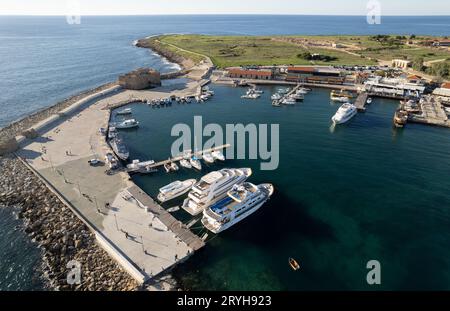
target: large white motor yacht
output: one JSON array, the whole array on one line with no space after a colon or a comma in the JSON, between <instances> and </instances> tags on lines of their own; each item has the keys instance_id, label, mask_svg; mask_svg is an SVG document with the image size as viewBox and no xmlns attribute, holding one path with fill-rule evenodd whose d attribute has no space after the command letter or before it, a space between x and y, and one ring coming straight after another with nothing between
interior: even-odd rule
<instances>
[{"instance_id":1,"label":"large white motor yacht","mask_svg":"<svg viewBox=\"0 0 450 311\"><path fill-rule=\"evenodd\" d=\"M163 203L180 196L184 194L190 190L192 186L196 183L196 179L188 179L190 180L182 181L176 181L159 189L160 192L157 197L159 201Z\"/></svg>"},{"instance_id":2,"label":"large white motor yacht","mask_svg":"<svg viewBox=\"0 0 450 311\"><path fill-rule=\"evenodd\" d=\"M340 107L336 113L332 118L333 123L337 124L341 124L346 122L348 121L357 114L357 109L354 105L349 103L345 103Z\"/></svg>"},{"instance_id":3,"label":"large white motor yacht","mask_svg":"<svg viewBox=\"0 0 450 311\"><path fill-rule=\"evenodd\" d=\"M188 198L183 203L182 208L190 214L194 216L200 214L203 210L216 202L225 196L230 189L235 185L239 185L246 181L248 177L252 175L252 170L249 168L241 168L239 169L224 169L212 172L202 177L200 181L192 187L192 189L189 193Z\"/></svg>"},{"instance_id":4,"label":"large white motor yacht","mask_svg":"<svg viewBox=\"0 0 450 311\"><path fill-rule=\"evenodd\" d=\"M256 211L270 198L274 191L273 185L269 184L262 184L257 186L251 183L246 182L241 185L234 186L233 189L228 192L226 197L223 198L203 211L202 223L207 229L216 234L225 230L236 224Z\"/></svg>"}]
</instances>

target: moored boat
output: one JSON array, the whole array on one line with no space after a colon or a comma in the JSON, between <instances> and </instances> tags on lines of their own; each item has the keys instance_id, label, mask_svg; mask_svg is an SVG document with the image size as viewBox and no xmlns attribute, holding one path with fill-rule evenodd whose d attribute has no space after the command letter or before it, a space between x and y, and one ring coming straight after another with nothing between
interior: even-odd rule
<instances>
[{"instance_id":1,"label":"moored boat","mask_svg":"<svg viewBox=\"0 0 450 311\"><path fill-rule=\"evenodd\" d=\"M395 111L393 122L395 127L399 128L403 128L406 124L408 120L408 112L405 111L401 109L399 109Z\"/></svg>"},{"instance_id":2,"label":"moored boat","mask_svg":"<svg viewBox=\"0 0 450 311\"><path fill-rule=\"evenodd\" d=\"M110 144L114 152L117 156L120 159L124 161L128 160L129 156L129 152L121 137L122 136L117 135L112 139L110 140Z\"/></svg>"},{"instance_id":3,"label":"moored boat","mask_svg":"<svg viewBox=\"0 0 450 311\"><path fill-rule=\"evenodd\" d=\"M357 114L357 109L354 105L349 103L345 103L340 107L336 113L332 118L333 123L336 124L341 124L347 122Z\"/></svg>"},{"instance_id":4,"label":"moored boat","mask_svg":"<svg viewBox=\"0 0 450 311\"><path fill-rule=\"evenodd\" d=\"M132 114L132 110L131 108L128 108L124 109L119 111L118 110L116 114L119 115L123 115Z\"/></svg>"},{"instance_id":5,"label":"moored boat","mask_svg":"<svg viewBox=\"0 0 450 311\"><path fill-rule=\"evenodd\" d=\"M191 169L192 167L192 166L188 160L187 159L183 159L179 161L180 165L181 166L185 168Z\"/></svg>"},{"instance_id":6,"label":"moored boat","mask_svg":"<svg viewBox=\"0 0 450 311\"><path fill-rule=\"evenodd\" d=\"M225 196L230 189L235 185L241 184L247 180L247 178L251 176L252 172L251 168L242 168L238 169L224 169L212 172L202 177L200 181L194 185L189 193L188 197L183 203L182 208L190 214L194 216L200 214L203 210L216 202Z\"/></svg>"},{"instance_id":7,"label":"moored boat","mask_svg":"<svg viewBox=\"0 0 450 311\"><path fill-rule=\"evenodd\" d=\"M207 163L211 164L214 163L215 160L211 153L204 153L203 156L203 160Z\"/></svg>"},{"instance_id":8,"label":"moored boat","mask_svg":"<svg viewBox=\"0 0 450 311\"><path fill-rule=\"evenodd\" d=\"M197 157L193 157L190 159L190 163L192 167L198 170L201 170L202 168L202 167L201 163Z\"/></svg>"},{"instance_id":9,"label":"moored boat","mask_svg":"<svg viewBox=\"0 0 450 311\"><path fill-rule=\"evenodd\" d=\"M176 181L159 189L159 193L157 197L159 201L163 203L173 199L182 195L188 192L196 182L196 180L194 179L188 179L190 180L180 181Z\"/></svg>"},{"instance_id":10,"label":"moored boat","mask_svg":"<svg viewBox=\"0 0 450 311\"><path fill-rule=\"evenodd\" d=\"M214 158L215 159L221 161L225 161L225 157L223 153L221 151L217 150L215 152L214 150L211 154Z\"/></svg>"},{"instance_id":11,"label":"moored boat","mask_svg":"<svg viewBox=\"0 0 450 311\"><path fill-rule=\"evenodd\" d=\"M235 185L231 190L227 192L227 195L210 206L203 210L202 224L210 231L217 234L227 229L241 221L255 212L271 197L274 191L273 185L269 184L262 184L257 186L248 182L246 182L241 185Z\"/></svg>"},{"instance_id":12,"label":"moored boat","mask_svg":"<svg viewBox=\"0 0 450 311\"><path fill-rule=\"evenodd\" d=\"M289 258L288 262L289 262L290 267L295 271L299 270L300 268L300 266L296 260L292 258Z\"/></svg>"},{"instance_id":13,"label":"moored boat","mask_svg":"<svg viewBox=\"0 0 450 311\"><path fill-rule=\"evenodd\" d=\"M139 126L139 122L137 120L133 119L128 119L118 123L114 126L118 129L129 129L134 128Z\"/></svg>"}]
</instances>

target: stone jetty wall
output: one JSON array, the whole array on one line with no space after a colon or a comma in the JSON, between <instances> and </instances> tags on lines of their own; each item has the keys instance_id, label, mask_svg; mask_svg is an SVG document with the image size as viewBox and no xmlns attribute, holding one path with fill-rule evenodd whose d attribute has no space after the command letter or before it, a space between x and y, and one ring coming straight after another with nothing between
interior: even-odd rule
<instances>
[{"instance_id":1,"label":"stone jetty wall","mask_svg":"<svg viewBox=\"0 0 450 311\"><path fill-rule=\"evenodd\" d=\"M84 92L76 95L57 103L56 104L36 112L27 116L22 119L12 123L5 127L0 129L0 145L4 144L17 136L22 135L24 131L25 131L34 125L46 119L52 115L57 113L66 108L85 97L107 89L117 84L116 82L111 82L90 90Z\"/></svg>"},{"instance_id":2,"label":"stone jetty wall","mask_svg":"<svg viewBox=\"0 0 450 311\"><path fill-rule=\"evenodd\" d=\"M25 230L43 251L43 271L50 283L50 287L59 290L104 290L115 291L136 290L139 284L125 271L97 244L95 236L84 223L75 216L70 209L65 206L19 159L11 156L0 158L0 206L16 206L20 208L19 217L24 220ZM81 284L68 285L67 276L70 271L66 265L72 260L77 260L81 265Z\"/></svg>"}]
</instances>

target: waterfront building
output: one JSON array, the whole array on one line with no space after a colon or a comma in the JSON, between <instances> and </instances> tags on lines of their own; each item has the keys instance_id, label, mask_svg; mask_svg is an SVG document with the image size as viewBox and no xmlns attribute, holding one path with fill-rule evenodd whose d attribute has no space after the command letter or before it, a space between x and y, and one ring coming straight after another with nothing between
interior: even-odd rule
<instances>
[{"instance_id":1,"label":"waterfront building","mask_svg":"<svg viewBox=\"0 0 450 311\"><path fill-rule=\"evenodd\" d=\"M324 67L302 66L292 66L287 69L288 73L287 74L286 81L292 82L303 83L331 84L343 84L345 80L345 76L342 71L332 67Z\"/></svg>"},{"instance_id":2,"label":"waterfront building","mask_svg":"<svg viewBox=\"0 0 450 311\"><path fill-rule=\"evenodd\" d=\"M396 78L385 78L378 76L374 78L371 78L364 83L364 87L365 91L386 97L398 98L402 98L410 96L417 97L423 94L426 89L424 83L411 83L406 80L408 79Z\"/></svg>"},{"instance_id":3,"label":"waterfront building","mask_svg":"<svg viewBox=\"0 0 450 311\"><path fill-rule=\"evenodd\" d=\"M450 83L443 83L440 88L436 88L433 92L433 95L443 104L447 106L450 106Z\"/></svg>"},{"instance_id":4,"label":"waterfront building","mask_svg":"<svg viewBox=\"0 0 450 311\"><path fill-rule=\"evenodd\" d=\"M234 78L256 79L265 80L269 80L273 78L273 72L270 70L245 69L239 68L232 68L227 71L229 72L228 73L229 77Z\"/></svg>"}]
</instances>

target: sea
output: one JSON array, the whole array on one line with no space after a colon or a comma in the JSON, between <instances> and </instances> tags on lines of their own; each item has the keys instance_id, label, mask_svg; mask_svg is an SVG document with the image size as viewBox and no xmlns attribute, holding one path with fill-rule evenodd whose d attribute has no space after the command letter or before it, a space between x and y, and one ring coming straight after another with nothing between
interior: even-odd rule
<instances>
[{"instance_id":1,"label":"sea","mask_svg":"<svg viewBox=\"0 0 450 311\"><path fill-rule=\"evenodd\" d=\"M276 90L268 86L262 98L256 101L245 101L240 98L242 90L223 86L212 86L217 95L205 105L191 104L154 109L141 105L131 105L142 125L138 130L124 133L133 158L164 159L169 155L172 126L180 122L192 124L194 115L202 115L205 123L275 123L280 125L280 165L276 171L261 171L257 160L232 160L205 168L204 173L224 166L251 167L254 173L250 180L255 183L272 182L276 190L274 197L256 213L240 224L217 236L210 235L207 246L174 271L175 275L186 289L262 290L363 290L450 289L450 199L448 174L450 170L450 135L447 129L410 125L402 131L392 130L392 115L399 102L377 99L371 104L366 113L357 115L349 124L335 128L330 128L330 118L338 108L329 102L329 90L314 89L300 105L278 109L270 106L269 95ZM116 79L118 75L139 67L152 67L166 73L178 67L148 50L133 47L133 41L148 36L167 33L185 33L231 35L268 35L291 34L320 35L351 34L450 35L450 16L418 17L383 17L380 25L368 25L365 16L290 16L252 15L81 17L81 24L69 24L65 17L0 16L0 127L82 91ZM13 209L0 209L0 290L45 290L45 285L39 275L40 252L24 233ZM163 174L134 178L137 184L154 196L158 188L176 178L201 177L199 173L183 171L176 177ZM369 260L377 260L381 264L382 280L380 285L369 285L366 279ZM288 257L296 258L302 268L293 272L288 263ZM176 216L188 222L187 215L177 211Z\"/></svg>"}]
</instances>

